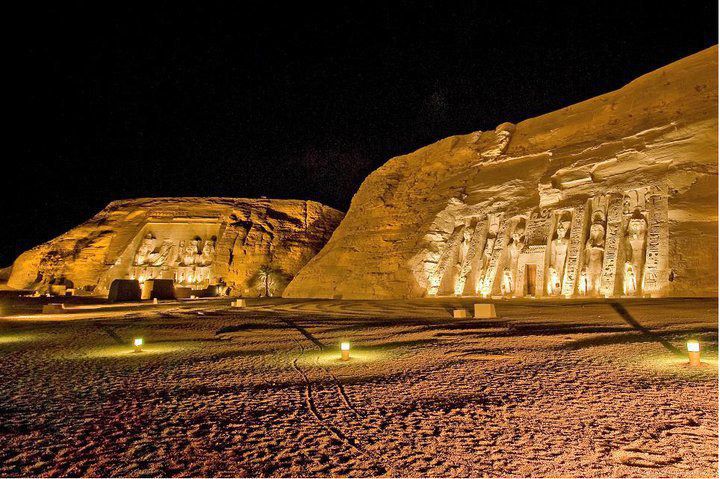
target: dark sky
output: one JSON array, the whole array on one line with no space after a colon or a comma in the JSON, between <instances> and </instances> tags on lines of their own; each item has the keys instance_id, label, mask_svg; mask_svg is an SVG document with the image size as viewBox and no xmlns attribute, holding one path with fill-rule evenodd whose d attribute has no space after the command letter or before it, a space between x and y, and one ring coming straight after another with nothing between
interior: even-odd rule
<instances>
[{"instance_id":1,"label":"dark sky","mask_svg":"<svg viewBox=\"0 0 720 479\"><path fill-rule=\"evenodd\" d=\"M717 43L717 2L625 2L612 6L606 2L474 2L470 3L432 2L336 3L314 7L310 1L285 6L280 2L237 2L224 6L180 6L175 2L145 2L137 7L125 2L60 2L45 8L34 3L5 17L12 30L13 57L9 139L11 148L6 160L21 167L0 175L6 197L1 216L5 236L0 243L0 265L10 264L17 254L84 221L114 199L151 196L219 196L311 199L345 210L364 177L391 157L411 151L449 135L491 129L503 121L517 122L613 90L642 74Z\"/></svg>"}]
</instances>

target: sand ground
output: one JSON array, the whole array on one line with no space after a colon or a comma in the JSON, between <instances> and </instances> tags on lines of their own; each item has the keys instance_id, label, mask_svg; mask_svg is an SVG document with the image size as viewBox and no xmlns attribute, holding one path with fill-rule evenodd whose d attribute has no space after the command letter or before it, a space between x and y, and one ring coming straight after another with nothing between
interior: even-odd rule
<instances>
[{"instance_id":1,"label":"sand ground","mask_svg":"<svg viewBox=\"0 0 720 479\"><path fill-rule=\"evenodd\" d=\"M664 300L497 303L498 320L451 319L452 307L472 305L470 300L424 300L399 302L254 300L246 310L230 309L228 300L160 304L156 307L113 308L86 306L82 313L41 319L27 300L20 309L24 315L0 318L0 476L595 476L710 477L718 474L718 300ZM686 367L685 341L692 336L701 340L706 366L697 370ZM352 361L340 363L338 347L343 339L352 342ZM138 335L146 340L145 352L132 354L130 343ZM5 303L4 314L15 311Z\"/></svg>"}]
</instances>

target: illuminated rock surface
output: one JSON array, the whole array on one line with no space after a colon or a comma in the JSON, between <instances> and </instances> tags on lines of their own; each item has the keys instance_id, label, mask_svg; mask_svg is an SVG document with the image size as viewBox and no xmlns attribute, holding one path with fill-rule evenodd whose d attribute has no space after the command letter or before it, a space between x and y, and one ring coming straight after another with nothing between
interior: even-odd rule
<instances>
[{"instance_id":1,"label":"illuminated rock surface","mask_svg":"<svg viewBox=\"0 0 720 479\"><path fill-rule=\"evenodd\" d=\"M161 278L173 279L178 285L195 290L219 283L232 287L234 293L252 296L264 295L266 285L271 295L278 295L293 275L323 246L342 217L342 213L315 202L289 200L217 198L150 198L114 202L88 221L64 234L24 253L15 261L7 284L14 288L33 288L43 291L49 289L51 284L63 284L93 293L106 294L112 280L118 278L144 279ZM268 274L267 286L262 270Z\"/></svg>"},{"instance_id":2,"label":"illuminated rock surface","mask_svg":"<svg viewBox=\"0 0 720 479\"><path fill-rule=\"evenodd\" d=\"M350 210L323 250L305 267L284 292L285 297L404 298L454 294L516 297L639 296L694 296L717 295L717 46L640 77L621 89L515 125L504 122L494 130L447 138L410 154L391 159L366 179L352 201Z\"/></svg>"}]
</instances>

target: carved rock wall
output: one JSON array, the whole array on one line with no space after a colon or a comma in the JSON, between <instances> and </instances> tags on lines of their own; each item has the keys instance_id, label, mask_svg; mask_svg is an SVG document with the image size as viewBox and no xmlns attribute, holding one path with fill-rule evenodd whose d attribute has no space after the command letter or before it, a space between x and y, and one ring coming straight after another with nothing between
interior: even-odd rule
<instances>
[{"instance_id":1,"label":"carved rock wall","mask_svg":"<svg viewBox=\"0 0 720 479\"><path fill-rule=\"evenodd\" d=\"M187 287L199 288L222 281L242 295L253 296L264 294L264 284L257 278L260 267L267 266L271 275L271 294L279 295L292 277L322 248L342 218L339 211L311 201L221 198L150 198L114 202L85 223L50 241L25 252L14 262L8 282L9 287L45 290L50 283L68 282L77 289L106 294L112 280L118 278L148 279L153 278L170 278Z\"/></svg>"},{"instance_id":2,"label":"carved rock wall","mask_svg":"<svg viewBox=\"0 0 720 479\"><path fill-rule=\"evenodd\" d=\"M593 296L717 296L717 134L717 47L713 47L643 76L618 90L515 125L505 123L493 130L450 137L407 155L393 158L366 179L354 197L349 212L322 251L302 269L283 294L288 297L411 298L458 292L488 296L556 295L560 297ZM480 224L483 229L490 218L500 219L492 244L474 234ZM569 231L557 230L557 216L566 212ZM565 271L551 279L550 258ZM468 276L476 283L475 291L467 287Z\"/></svg>"}]
</instances>

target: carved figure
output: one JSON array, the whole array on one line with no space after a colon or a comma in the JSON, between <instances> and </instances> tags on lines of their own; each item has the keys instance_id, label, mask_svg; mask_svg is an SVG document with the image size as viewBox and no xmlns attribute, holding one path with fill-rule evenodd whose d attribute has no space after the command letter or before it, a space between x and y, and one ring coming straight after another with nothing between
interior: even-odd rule
<instances>
[{"instance_id":1,"label":"carved figure","mask_svg":"<svg viewBox=\"0 0 720 479\"><path fill-rule=\"evenodd\" d=\"M479 293L482 288L483 283L486 272L491 260L492 254L496 240L496 236L492 236L487 238L483 252L480 261L478 274L476 276L476 293Z\"/></svg>"},{"instance_id":2,"label":"carved figure","mask_svg":"<svg viewBox=\"0 0 720 479\"><path fill-rule=\"evenodd\" d=\"M164 240L161 246L158 253L150 253L147 258L148 262L151 266L161 266L165 264L170 256L173 246L172 240Z\"/></svg>"},{"instance_id":3,"label":"carved figure","mask_svg":"<svg viewBox=\"0 0 720 479\"><path fill-rule=\"evenodd\" d=\"M645 260L647 223L643 215L637 209L630 219L627 226L625 242L625 276L623 280L624 288L629 291L624 294L631 295L638 294L640 289L636 278L641 277Z\"/></svg>"},{"instance_id":4,"label":"carved figure","mask_svg":"<svg viewBox=\"0 0 720 479\"><path fill-rule=\"evenodd\" d=\"M625 295L631 296L636 294L637 290L637 283L636 276L633 265L629 262L625 262L625 268L623 284L623 290Z\"/></svg>"},{"instance_id":5,"label":"carved figure","mask_svg":"<svg viewBox=\"0 0 720 479\"><path fill-rule=\"evenodd\" d=\"M143 265L147 263L150 255L155 249L155 240L152 234L148 233L142 241L136 253L134 263L136 265Z\"/></svg>"},{"instance_id":6,"label":"carved figure","mask_svg":"<svg viewBox=\"0 0 720 479\"><path fill-rule=\"evenodd\" d=\"M513 276L510 270L506 268L503 272L502 276L501 287L501 295L507 295L512 293L514 289L513 282Z\"/></svg>"},{"instance_id":7,"label":"carved figure","mask_svg":"<svg viewBox=\"0 0 720 479\"><path fill-rule=\"evenodd\" d=\"M185 246L182 259L182 265L189 266L195 264L198 253L198 249L200 240L194 239Z\"/></svg>"},{"instance_id":8,"label":"carved figure","mask_svg":"<svg viewBox=\"0 0 720 479\"><path fill-rule=\"evenodd\" d=\"M215 241L211 239L212 240L206 240L203 247L200 260L200 264L204 266L210 265L212 263L215 253Z\"/></svg>"},{"instance_id":9,"label":"carved figure","mask_svg":"<svg viewBox=\"0 0 720 479\"><path fill-rule=\"evenodd\" d=\"M509 267L504 270L503 285L505 282L505 276L508 276L510 283L506 288L505 295L514 292L514 283L517 267L519 254L525 248L525 225L522 219L516 226L513 232L511 240L508 246L509 263Z\"/></svg>"},{"instance_id":10,"label":"carved figure","mask_svg":"<svg viewBox=\"0 0 720 479\"><path fill-rule=\"evenodd\" d=\"M562 280L564 272L569 240L566 236L570 226L570 220L565 218L561 218L556 227L556 238L552 240L550 247L550 256L548 272L548 282L547 286L548 294L553 295L559 295L561 292Z\"/></svg>"},{"instance_id":11,"label":"carved figure","mask_svg":"<svg viewBox=\"0 0 720 479\"><path fill-rule=\"evenodd\" d=\"M602 223L597 218L590 228L590 236L586 243L585 252L585 258L583 271L586 277L586 285L584 294L596 294L599 292L605 245L605 229Z\"/></svg>"}]
</instances>

